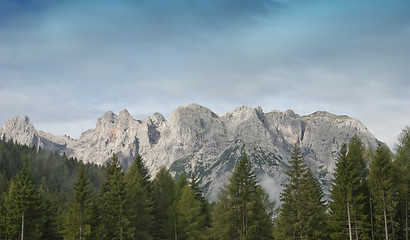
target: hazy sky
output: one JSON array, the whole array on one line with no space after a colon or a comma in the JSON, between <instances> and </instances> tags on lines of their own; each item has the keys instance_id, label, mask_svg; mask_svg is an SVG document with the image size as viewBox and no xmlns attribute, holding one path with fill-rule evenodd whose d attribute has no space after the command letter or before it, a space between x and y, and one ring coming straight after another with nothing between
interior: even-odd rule
<instances>
[{"instance_id":1,"label":"hazy sky","mask_svg":"<svg viewBox=\"0 0 410 240\"><path fill-rule=\"evenodd\" d=\"M401 130L410 123L410 3L406 0L155 0L104 0L92 1L0 0L0 124L17 115L28 115L36 128L58 135L67 134L73 137L90 128L94 128L98 117L111 110L117 113L126 107L137 120L159 111L166 117L178 106L195 102L205 106L217 113L225 113L243 105L254 107L261 106L265 112L291 109L302 116L321 110L352 116L363 122L377 138L392 146Z\"/></svg>"}]
</instances>

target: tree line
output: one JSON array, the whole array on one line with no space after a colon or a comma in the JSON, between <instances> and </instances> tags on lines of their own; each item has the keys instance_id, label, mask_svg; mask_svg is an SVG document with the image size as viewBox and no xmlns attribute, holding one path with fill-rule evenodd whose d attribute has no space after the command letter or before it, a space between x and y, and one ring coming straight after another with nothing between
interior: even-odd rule
<instances>
[{"instance_id":1,"label":"tree line","mask_svg":"<svg viewBox=\"0 0 410 240\"><path fill-rule=\"evenodd\" d=\"M159 239L345 239L354 240L365 239L408 240L409 194L410 128L405 128L399 137L393 154L386 144L380 143L375 151L365 148L357 135L341 147L336 163L330 196L325 197L320 183L306 163L297 145L293 149L286 172L287 178L280 196L281 205L275 209L275 203L270 200L268 194L260 185L252 164L245 153L238 161L226 184L220 190L217 201L209 203L200 189L197 176L181 174L174 176L164 167L152 178L140 154L125 172L115 155L102 167L83 163L77 160L16 144L11 141L0 141L0 195L0 239ZM42 159L46 158L54 163L54 170L47 169ZM66 181L72 186L67 188Z\"/></svg>"}]
</instances>

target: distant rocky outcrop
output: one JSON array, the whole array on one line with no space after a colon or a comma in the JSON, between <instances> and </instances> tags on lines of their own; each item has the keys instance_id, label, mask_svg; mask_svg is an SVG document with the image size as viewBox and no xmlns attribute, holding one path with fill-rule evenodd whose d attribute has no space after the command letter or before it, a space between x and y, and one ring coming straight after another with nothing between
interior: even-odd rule
<instances>
[{"instance_id":1,"label":"distant rocky outcrop","mask_svg":"<svg viewBox=\"0 0 410 240\"><path fill-rule=\"evenodd\" d=\"M297 143L309 165L319 178L327 191L330 187L329 182L335 167L335 161L342 144L347 142L356 133L367 147L376 148L378 141L360 121L346 116L340 116L321 111L305 116L300 116L289 110L284 112L276 111L264 113L261 108L252 108L243 106L231 112L219 115L204 107L196 104L191 104L186 106L182 106L172 112L167 121L159 112L142 120L135 120L126 109L117 115L110 111L98 119L96 127L85 132L77 140L64 136L57 136L36 130L26 116L15 117L6 122L0 131L0 136L24 144L64 153L69 157L75 157L84 161L102 164L114 154L119 157L124 168L128 167L138 153L142 155L153 176L161 166L166 166L174 172L197 173L205 192L210 198L214 198L219 188L226 179L243 152L247 153L253 163L263 185L271 192L279 191L285 178L284 170L290 158L292 146Z\"/></svg>"}]
</instances>

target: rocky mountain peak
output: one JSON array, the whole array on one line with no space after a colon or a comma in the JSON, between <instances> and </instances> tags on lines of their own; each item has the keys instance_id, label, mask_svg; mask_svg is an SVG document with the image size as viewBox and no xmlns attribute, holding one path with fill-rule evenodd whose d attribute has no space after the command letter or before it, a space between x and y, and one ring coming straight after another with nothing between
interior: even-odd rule
<instances>
[{"instance_id":1,"label":"rocky mountain peak","mask_svg":"<svg viewBox=\"0 0 410 240\"><path fill-rule=\"evenodd\" d=\"M223 117L229 120L234 121L240 119L244 120L249 118L252 117L256 116L256 110L252 108L244 105L230 112L223 114L225 115L220 115Z\"/></svg>"},{"instance_id":2,"label":"rocky mountain peak","mask_svg":"<svg viewBox=\"0 0 410 240\"><path fill-rule=\"evenodd\" d=\"M320 118L335 119L339 117L338 115L333 114L326 111L317 111L313 113L304 117L309 118Z\"/></svg>"},{"instance_id":3,"label":"rocky mountain peak","mask_svg":"<svg viewBox=\"0 0 410 240\"><path fill-rule=\"evenodd\" d=\"M129 113L127 109L124 109L119 113L118 118L123 119L132 119L132 117L130 113Z\"/></svg>"},{"instance_id":4,"label":"rocky mountain peak","mask_svg":"<svg viewBox=\"0 0 410 240\"><path fill-rule=\"evenodd\" d=\"M7 121L6 122L4 126L5 127L12 127L23 126L25 128L34 128L28 116L24 115L22 115L13 118Z\"/></svg>"},{"instance_id":5,"label":"rocky mountain peak","mask_svg":"<svg viewBox=\"0 0 410 240\"><path fill-rule=\"evenodd\" d=\"M4 126L0 129L0 134L1 138L5 138L6 140L13 139L13 140L23 144L30 145L36 145L37 139L37 133L28 116L23 115L11 119L5 122Z\"/></svg>"},{"instance_id":6,"label":"rocky mountain peak","mask_svg":"<svg viewBox=\"0 0 410 240\"><path fill-rule=\"evenodd\" d=\"M219 117L209 109L205 107L201 106L197 104L188 104L190 105L181 106L172 112L171 113L168 121L167 122L168 126L174 126L174 128L187 129L194 125L201 127L204 127L204 124L211 122Z\"/></svg>"},{"instance_id":7,"label":"rocky mountain peak","mask_svg":"<svg viewBox=\"0 0 410 240\"><path fill-rule=\"evenodd\" d=\"M118 156L125 170L138 154L141 154L153 177L161 166L166 166L174 173L184 172L188 175L194 171L199 178L205 193L214 197L218 188L226 179L238 159L245 151L253 163L257 174L270 177L278 189L285 179L284 171L290 157L293 144L298 143L308 164L323 184L325 190L329 189L329 180L332 176L336 158L342 144L348 142L351 137L356 134L361 138L365 146L376 148L378 141L359 120L344 116L340 116L321 111L302 117L291 110L264 113L262 109L243 106L224 114L217 115L207 108L194 103L176 108L167 121L161 114L156 113L142 120L134 120L126 108L117 115L110 111L99 118L95 129L91 129L82 134L80 138L75 140L65 137L58 137L36 130L25 115L7 121L0 131L0 136L13 139L22 144L39 146L52 151L57 151L84 161L102 164L114 154Z\"/></svg>"},{"instance_id":8,"label":"rocky mountain peak","mask_svg":"<svg viewBox=\"0 0 410 240\"><path fill-rule=\"evenodd\" d=\"M187 115L187 114L192 116L195 115L215 115L211 110L203 106L193 103L192 104L180 106L170 114L170 118L175 115L178 116L183 115Z\"/></svg>"},{"instance_id":9,"label":"rocky mountain peak","mask_svg":"<svg viewBox=\"0 0 410 240\"><path fill-rule=\"evenodd\" d=\"M166 120L164 116L157 112L147 118L147 120L155 126L158 127L163 123L167 121Z\"/></svg>"},{"instance_id":10,"label":"rocky mountain peak","mask_svg":"<svg viewBox=\"0 0 410 240\"><path fill-rule=\"evenodd\" d=\"M15 122L19 122L32 125L28 116L25 115L19 116L11 120L14 120Z\"/></svg>"},{"instance_id":11,"label":"rocky mountain peak","mask_svg":"<svg viewBox=\"0 0 410 240\"><path fill-rule=\"evenodd\" d=\"M104 115L99 118L98 117L97 125L108 124L106 123L114 124L114 123L118 117L113 111L107 111Z\"/></svg>"},{"instance_id":12,"label":"rocky mountain peak","mask_svg":"<svg viewBox=\"0 0 410 240\"><path fill-rule=\"evenodd\" d=\"M294 114L296 113L292 110L289 109L285 111L284 114L285 115L292 117L296 117L297 115L298 114Z\"/></svg>"}]
</instances>

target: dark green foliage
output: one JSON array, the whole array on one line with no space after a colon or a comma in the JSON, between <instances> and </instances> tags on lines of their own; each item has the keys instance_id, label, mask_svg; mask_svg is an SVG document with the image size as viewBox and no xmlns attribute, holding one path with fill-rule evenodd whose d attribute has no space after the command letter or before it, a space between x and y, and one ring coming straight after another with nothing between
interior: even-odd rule
<instances>
[{"instance_id":1,"label":"dark green foliage","mask_svg":"<svg viewBox=\"0 0 410 240\"><path fill-rule=\"evenodd\" d=\"M199 180L193 172L188 180L183 173L174 179L166 168L160 168L153 182L141 156L137 155L127 172L123 172L115 155L102 168L92 164L86 164L59 154L16 144L11 141L0 141L0 239L22 239L21 230L24 229L23 239L139 239L273 239L272 232L277 239L329 239L368 239L386 239L386 231L389 240L408 239L410 138L410 128L406 128L400 136L394 160L387 145L381 144L375 153L365 149L357 136L353 137L348 145L342 147L336 166L331 193L329 216L327 215L321 186L305 163L297 147L295 147L287 170L288 180L281 195L282 204L273 229L272 220L273 204L259 184L248 157L244 154L236 165L228 183L220 191L218 201L210 206L201 189ZM235 158L226 162L231 169Z\"/></svg>"},{"instance_id":2,"label":"dark green foliage","mask_svg":"<svg viewBox=\"0 0 410 240\"><path fill-rule=\"evenodd\" d=\"M29 160L25 158L21 169L15 179L12 180L9 190L9 193L7 201L7 234L9 239L41 239L41 221L37 221L42 217L40 211L41 201L39 198L39 193L37 187L32 182L32 176L29 167Z\"/></svg>"},{"instance_id":3,"label":"dark green foliage","mask_svg":"<svg viewBox=\"0 0 410 240\"><path fill-rule=\"evenodd\" d=\"M190 181L189 184L194 191L195 195L195 198L199 200L201 200L205 197L203 197L201 189L200 190L198 179L194 173L192 173L190 177Z\"/></svg>"},{"instance_id":4,"label":"dark green foliage","mask_svg":"<svg viewBox=\"0 0 410 240\"><path fill-rule=\"evenodd\" d=\"M137 154L137 155L134 162L131 164L135 164L134 169L139 172L139 176L140 175L142 179L141 182L142 186L146 188L149 195L152 190L152 183L150 179L151 177L149 173L149 171L145 164L144 165L143 159L140 154Z\"/></svg>"},{"instance_id":5,"label":"dark green foliage","mask_svg":"<svg viewBox=\"0 0 410 240\"><path fill-rule=\"evenodd\" d=\"M202 213L201 204L200 200L196 199L196 196L194 191L190 186L186 185L181 189L181 197L177 200L175 210L177 218L177 229L176 238L183 240L191 240L204 239L206 230L207 230L204 221L204 217Z\"/></svg>"},{"instance_id":6,"label":"dark green foliage","mask_svg":"<svg viewBox=\"0 0 410 240\"><path fill-rule=\"evenodd\" d=\"M129 234L128 230L129 220L127 219L125 206L126 202L126 194L125 189L124 174L118 160L117 156L115 154L111 159L107 161L104 167L105 173L105 182L102 183L100 192L99 193L99 203L101 211L101 229L103 231L96 234L105 239L124 239Z\"/></svg>"},{"instance_id":7,"label":"dark green foliage","mask_svg":"<svg viewBox=\"0 0 410 240\"><path fill-rule=\"evenodd\" d=\"M25 157L31 160L29 166L32 171L32 176L33 184L38 186L42 185L44 191L53 193L55 200L54 200L59 207L63 207L71 198L73 194L72 184L75 179L78 172L78 167L82 162L72 158L67 158L64 154L62 155L39 149L37 152L37 149L23 145L16 144L11 140L5 142L0 140L0 188L7 189L9 188L9 183L12 177L17 175L18 172L23 163L24 156ZM90 180L90 189L96 193L104 177L104 173L101 167L95 164L86 163L84 167Z\"/></svg>"},{"instance_id":8,"label":"dark green foliage","mask_svg":"<svg viewBox=\"0 0 410 240\"><path fill-rule=\"evenodd\" d=\"M0 193L0 239L7 239L7 220L6 222L7 216L7 209L6 200L7 194L5 193Z\"/></svg>"},{"instance_id":9,"label":"dark green foliage","mask_svg":"<svg viewBox=\"0 0 410 240\"><path fill-rule=\"evenodd\" d=\"M176 188L175 183L171 175L168 170L164 167L162 167L157 174L153 182L153 190L152 194L153 206L153 214L154 222L152 232L152 236L156 239L173 239L175 234L176 226L176 219L174 205Z\"/></svg>"},{"instance_id":10,"label":"dark green foliage","mask_svg":"<svg viewBox=\"0 0 410 240\"><path fill-rule=\"evenodd\" d=\"M175 198L178 199L181 197L182 193L182 189L186 186L188 185L188 181L185 174L183 173L179 173L176 177L176 194Z\"/></svg>"},{"instance_id":11,"label":"dark green foliage","mask_svg":"<svg viewBox=\"0 0 410 240\"><path fill-rule=\"evenodd\" d=\"M368 184L368 168L364 158L364 149L361 141L359 137L355 135L350 141L348 149L345 145L343 146L337 163L332 187L333 186L330 205L331 214L329 224L332 230L331 235L332 239L370 239L370 202Z\"/></svg>"},{"instance_id":12,"label":"dark green foliage","mask_svg":"<svg viewBox=\"0 0 410 240\"><path fill-rule=\"evenodd\" d=\"M297 146L295 144L286 174L288 178L280 197L282 204L279 210L279 216L276 222L275 237L279 239L328 239L326 221L326 207L323 200L323 191L319 183L305 163L303 156L301 155Z\"/></svg>"},{"instance_id":13,"label":"dark green foliage","mask_svg":"<svg viewBox=\"0 0 410 240\"><path fill-rule=\"evenodd\" d=\"M393 237L394 229L396 224L394 220L394 211L396 203L395 195L397 191L394 176L392 158L389 148L384 144L380 144L377 149L370 165L370 175L369 180L371 189L372 197L374 221L374 233L375 239L392 239Z\"/></svg>"},{"instance_id":14,"label":"dark green foliage","mask_svg":"<svg viewBox=\"0 0 410 240\"><path fill-rule=\"evenodd\" d=\"M7 213L7 208L6 201L8 193L8 182L6 178L4 173L0 173L0 239L6 239L7 235L6 234L7 221L6 223ZM0 144L1 146L1 142Z\"/></svg>"},{"instance_id":15,"label":"dark green foliage","mask_svg":"<svg viewBox=\"0 0 410 240\"><path fill-rule=\"evenodd\" d=\"M271 219L272 213L272 206L268 199L267 195L258 183L256 176L252 169L252 164L244 153L229 179L229 183L222 188L218 197L218 201L214 209L213 215L214 219L213 227L212 231L215 239L271 239L272 231Z\"/></svg>"},{"instance_id":16,"label":"dark green foliage","mask_svg":"<svg viewBox=\"0 0 410 240\"><path fill-rule=\"evenodd\" d=\"M64 221L64 228L63 232L64 236L64 239L86 239L91 233L91 206L93 195L89 188L90 182L86 175L83 165L80 165L79 171L77 176L77 180L73 183L74 195L70 202L68 211L66 214Z\"/></svg>"},{"instance_id":17,"label":"dark green foliage","mask_svg":"<svg viewBox=\"0 0 410 240\"><path fill-rule=\"evenodd\" d=\"M199 200L201 203L201 212L204 219L204 223L206 227L211 227L211 221L212 221L209 208L209 203L205 197L204 196L200 187L199 188L199 183L198 179L194 173L191 174L189 185L193 190L195 194L195 199Z\"/></svg>"},{"instance_id":18,"label":"dark green foliage","mask_svg":"<svg viewBox=\"0 0 410 240\"><path fill-rule=\"evenodd\" d=\"M127 231L129 239L151 239L150 232L152 225L152 202L150 195L152 189L148 171L143 162L142 158L139 154L136 159L127 171L125 177L125 201L126 214L129 224Z\"/></svg>"},{"instance_id":19,"label":"dark green foliage","mask_svg":"<svg viewBox=\"0 0 410 240\"><path fill-rule=\"evenodd\" d=\"M396 147L396 158L394 162L394 167L397 178L398 202L396 209L397 214L396 218L399 225L396 232L397 239L403 239L408 240L410 228L409 224L410 212L410 173L410 127L406 127L399 136L398 143Z\"/></svg>"},{"instance_id":20,"label":"dark green foliage","mask_svg":"<svg viewBox=\"0 0 410 240\"><path fill-rule=\"evenodd\" d=\"M324 200L324 195L322 187L319 182L310 169L308 169L306 176L306 181L303 185L302 192L302 197L305 203L305 207L302 211L304 217L303 218L306 225L306 230L308 239L329 239L327 224L327 207Z\"/></svg>"},{"instance_id":21,"label":"dark green foliage","mask_svg":"<svg viewBox=\"0 0 410 240\"><path fill-rule=\"evenodd\" d=\"M370 239L370 221L369 217L370 207L369 205L370 201L370 193L369 188L368 177L369 173L367 164L364 157L365 150L361 141L359 137L356 135L352 137L349 143L348 154L347 153L348 161L348 169L350 181L348 183L348 189L352 190L348 192L348 200L350 200L352 204L352 223L353 233L356 238L366 239Z\"/></svg>"},{"instance_id":22,"label":"dark green foliage","mask_svg":"<svg viewBox=\"0 0 410 240\"><path fill-rule=\"evenodd\" d=\"M39 207L39 211L41 214L41 218L39 218L41 229L40 228L41 235L41 239L44 240L48 239L51 240L62 239L60 232L60 223L59 219L60 215L61 215L57 206L56 197L51 193L44 191L40 186L39 193L39 199L41 200L41 204Z\"/></svg>"},{"instance_id":23,"label":"dark green foliage","mask_svg":"<svg viewBox=\"0 0 410 240\"><path fill-rule=\"evenodd\" d=\"M351 225L349 226L348 218L347 213L347 188L349 180L347 172L347 145L343 144L336 163L336 167L333 180L331 194L331 200L329 205L330 211L329 228L331 232L331 239L349 239L349 233L351 236Z\"/></svg>"}]
</instances>

